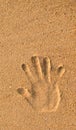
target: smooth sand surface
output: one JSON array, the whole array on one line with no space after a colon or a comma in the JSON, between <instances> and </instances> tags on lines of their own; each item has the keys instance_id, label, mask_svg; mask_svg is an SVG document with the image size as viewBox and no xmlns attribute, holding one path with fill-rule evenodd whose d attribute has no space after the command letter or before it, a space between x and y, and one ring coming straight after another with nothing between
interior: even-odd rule
<instances>
[{"instance_id":1,"label":"smooth sand surface","mask_svg":"<svg viewBox=\"0 0 76 130\"><path fill-rule=\"evenodd\" d=\"M76 0L0 0L0 130L76 130ZM49 56L55 69L59 64L63 64L65 68L65 73L61 79L59 87L61 99L58 107L55 112L49 112L39 113L33 110L26 100L17 91L18 88L21 87L25 88L30 85L29 81L23 71L21 67L22 63L28 63L32 71L35 69L32 66L31 57L35 55L44 58L45 56Z\"/></svg>"}]
</instances>

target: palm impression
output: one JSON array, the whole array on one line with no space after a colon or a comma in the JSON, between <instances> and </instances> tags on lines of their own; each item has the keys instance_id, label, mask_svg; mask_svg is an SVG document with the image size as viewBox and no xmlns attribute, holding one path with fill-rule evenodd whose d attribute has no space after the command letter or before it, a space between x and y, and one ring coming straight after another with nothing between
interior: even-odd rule
<instances>
[{"instance_id":1,"label":"palm impression","mask_svg":"<svg viewBox=\"0 0 76 130\"><path fill-rule=\"evenodd\" d=\"M39 57L35 56L31 58L33 65L34 66L37 77L37 82L34 77L35 77L30 70L29 66L26 64L22 64L22 68L26 75L28 79L31 84L31 90L28 86L28 90L27 88L19 88L18 87L17 92L22 95L31 106L33 109L39 112L51 112L56 111L59 105L60 101L60 97L59 84L60 80L63 75L65 71L64 67L62 66L64 65L59 65L57 69L57 70L52 69L52 65L50 60L49 57L44 57L43 60L43 68L41 65ZM52 75L54 74L55 76Z\"/></svg>"}]
</instances>

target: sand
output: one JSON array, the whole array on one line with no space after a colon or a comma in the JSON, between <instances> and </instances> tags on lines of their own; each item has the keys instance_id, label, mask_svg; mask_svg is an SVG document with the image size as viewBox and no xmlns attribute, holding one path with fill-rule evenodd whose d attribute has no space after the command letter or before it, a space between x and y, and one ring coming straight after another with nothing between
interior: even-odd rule
<instances>
[{"instance_id":1,"label":"sand","mask_svg":"<svg viewBox=\"0 0 76 130\"><path fill-rule=\"evenodd\" d=\"M76 130L76 1L74 0L4 0L0 0L0 130ZM53 92L53 87L50 82L50 86L52 86L51 92L50 96L52 97L51 105L49 109L46 107L43 113L42 111L42 107L45 102L48 95L46 91L47 91L47 83L43 82L40 82L39 78L42 78L42 72L39 67L43 68L44 64L45 65L43 73L46 70L46 81L49 81L51 76L53 80L57 80L56 74L59 74L53 72L60 66L64 67L65 72L61 79L59 77L59 84L58 88L59 92L59 96L57 91ZM27 89L31 86L30 79L32 79L28 70L25 66L22 70L22 64L26 65L27 63L33 74L35 81L33 82L33 86L36 86L35 88L37 93L37 99L34 95L34 101L32 101L34 107L37 108L36 110L32 108L30 103L25 99L30 97L30 93ZM38 58L39 62L32 63L31 58L32 56L36 56ZM43 64L43 58L48 57L51 63ZM23 91L18 92L19 87ZM58 76L62 75L62 71ZM37 81L36 76L39 76ZM51 68L51 74L50 72L49 68ZM44 85L46 89L42 88ZM37 85L39 87L36 90ZM40 99L38 98L40 93ZM59 105L56 107L57 103ZM38 64L41 63L41 66ZM35 74L35 70L37 71ZM60 96L60 100L58 100ZM60 70L57 71L60 72ZM40 88L41 85L41 89Z\"/></svg>"}]
</instances>

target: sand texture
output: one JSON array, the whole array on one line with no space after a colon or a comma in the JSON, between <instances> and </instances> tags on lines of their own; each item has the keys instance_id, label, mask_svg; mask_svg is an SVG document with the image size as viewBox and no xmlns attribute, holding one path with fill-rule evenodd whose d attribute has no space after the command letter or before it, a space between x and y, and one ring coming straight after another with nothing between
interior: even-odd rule
<instances>
[{"instance_id":1,"label":"sand texture","mask_svg":"<svg viewBox=\"0 0 76 130\"><path fill-rule=\"evenodd\" d=\"M76 130L76 0L0 0L0 130Z\"/></svg>"}]
</instances>

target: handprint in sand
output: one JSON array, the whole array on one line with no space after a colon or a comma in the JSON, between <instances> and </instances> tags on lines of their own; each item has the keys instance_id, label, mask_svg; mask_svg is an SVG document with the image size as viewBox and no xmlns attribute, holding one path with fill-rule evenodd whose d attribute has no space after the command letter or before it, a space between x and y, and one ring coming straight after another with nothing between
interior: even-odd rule
<instances>
[{"instance_id":1,"label":"handprint in sand","mask_svg":"<svg viewBox=\"0 0 76 130\"><path fill-rule=\"evenodd\" d=\"M39 112L51 112L56 111L59 105L61 97L60 98L59 83L65 71L64 67L62 66L64 65L59 65L57 69L57 70L52 69L51 59L50 61L49 57L44 57L43 59L43 63L41 66L40 59L38 56L35 56L31 58L33 65L37 76L37 80L36 82L35 77L32 73L28 65L26 64L22 64L22 68L26 75L28 79L31 84L29 85L31 85L31 89L30 90L28 86L28 90L27 88L22 88L22 87L17 89L18 93L21 94L32 107L35 110Z\"/></svg>"}]
</instances>

